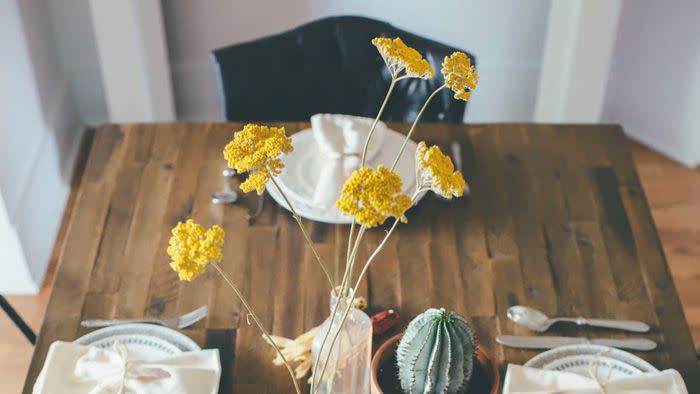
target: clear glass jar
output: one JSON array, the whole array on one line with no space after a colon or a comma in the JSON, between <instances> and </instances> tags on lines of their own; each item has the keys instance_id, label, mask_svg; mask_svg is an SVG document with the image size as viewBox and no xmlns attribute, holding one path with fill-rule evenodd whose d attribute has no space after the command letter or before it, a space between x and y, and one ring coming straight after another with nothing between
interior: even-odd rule
<instances>
[{"instance_id":1,"label":"clear glass jar","mask_svg":"<svg viewBox=\"0 0 700 394\"><path fill-rule=\"evenodd\" d=\"M319 384L318 393L327 394L364 394L370 392L370 369L372 342L372 324L367 314L355 308L351 308L339 335L334 344L323 379ZM318 359L317 375L321 376L330 348L333 337L337 334L344 313L350 301L350 297L341 297L337 313L332 322L330 316L322 324L314 337L312 344L312 370ZM331 294L330 308L331 314L339 297ZM319 358L319 353L324 337L330 329L322 354Z\"/></svg>"}]
</instances>

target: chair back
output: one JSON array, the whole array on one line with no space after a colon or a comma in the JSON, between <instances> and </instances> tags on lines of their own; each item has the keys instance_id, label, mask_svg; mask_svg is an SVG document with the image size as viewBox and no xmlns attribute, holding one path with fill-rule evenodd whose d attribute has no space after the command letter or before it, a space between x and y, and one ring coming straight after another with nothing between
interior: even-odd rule
<instances>
[{"instance_id":1,"label":"chair back","mask_svg":"<svg viewBox=\"0 0 700 394\"><path fill-rule=\"evenodd\" d=\"M271 121L288 120L307 121L315 113L340 113L370 117L375 117L392 79L378 51L371 43L373 37L399 37L408 45L418 50L435 69L436 76L427 81L413 78L398 82L382 118L386 121L412 122L426 99L443 81L440 71L443 57L460 50L396 28L387 23L368 18L352 16L341 16L321 19L282 33L213 50L213 59L226 120L232 121ZM422 116L422 121L462 122L467 103L452 98L450 90L444 89L434 98ZM473 63L475 57L469 54Z\"/></svg>"}]
</instances>

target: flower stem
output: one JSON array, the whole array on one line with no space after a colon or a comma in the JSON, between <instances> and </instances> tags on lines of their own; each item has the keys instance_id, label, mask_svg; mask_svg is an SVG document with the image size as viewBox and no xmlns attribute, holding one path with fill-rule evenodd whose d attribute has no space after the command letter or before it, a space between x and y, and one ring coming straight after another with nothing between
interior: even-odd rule
<instances>
[{"instance_id":1,"label":"flower stem","mask_svg":"<svg viewBox=\"0 0 700 394\"><path fill-rule=\"evenodd\" d=\"M346 269L340 287L340 291L335 294L340 294L339 299L346 296L346 287L351 278L354 263L358 248L365 230L366 230L366 226L361 226L356 239L353 248L348 247L348 251L352 250L346 262ZM325 334L318 352L319 358L323 353L331 328L331 326ZM319 360L316 360L313 367L312 374L312 391L317 383L314 378L316 375ZM330 318L331 324L335 320L340 302L337 301L331 313ZM320 380L318 384L321 384Z\"/></svg>"},{"instance_id":2,"label":"flower stem","mask_svg":"<svg viewBox=\"0 0 700 394\"><path fill-rule=\"evenodd\" d=\"M355 298L356 290L367 271L369 266L383 248L400 221L400 219L396 218L391 228L381 242L370 256L365 264L356 281L353 289L355 289L352 293L348 306L344 311L339 326L342 328L351 309ZM321 382L325 373L330 355L340 332L340 328L331 341L330 346L330 350L318 381ZM411 199L413 202L423 190L417 189ZM311 392L316 393L317 389Z\"/></svg>"},{"instance_id":3,"label":"flower stem","mask_svg":"<svg viewBox=\"0 0 700 394\"><path fill-rule=\"evenodd\" d=\"M424 104L419 112L416 117L408 133L405 138L401 147L390 169L392 171L394 170L412 134L424 111L434 96L441 90L447 86L443 84L443 85L436 89L426 100Z\"/></svg>"},{"instance_id":4,"label":"flower stem","mask_svg":"<svg viewBox=\"0 0 700 394\"><path fill-rule=\"evenodd\" d=\"M335 293L337 295L333 281L328 271L322 261L320 256L314 247L311 239L307 232L305 227L302 222L300 217L289 200L276 181L274 176L270 177L270 179L273 183L277 190L283 198L288 206L292 213L294 218L299 226L308 245L312 251L328 282L329 283L330 291Z\"/></svg>"},{"instance_id":5,"label":"flower stem","mask_svg":"<svg viewBox=\"0 0 700 394\"><path fill-rule=\"evenodd\" d=\"M301 394L301 391L293 371L290 365L279 348L273 340L256 315L244 296L235 284L231 280L218 264L217 262L213 261L211 263L229 286L230 286L241 301L256 324L266 338L278 353L285 365L293 382L296 393Z\"/></svg>"},{"instance_id":6,"label":"flower stem","mask_svg":"<svg viewBox=\"0 0 700 394\"><path fill-rule=\"evenodd\" d=\"M386 95L377 115L371 127L366 139L361 158L361 162L360 167L364 167L365 163L367 150L373 133L380 118L385 108L389 98L398 79L392 76L392 80Z\"/></svg>"},{"instance_id":7,"label":"flower stem","mask_svg":"<svg viewBox=\"0 0 700 394\"><path fill-rule=\"evenodd\" d=\"M316 378L316 374L320 360L324 348L330 332L333 327L333 323L339 307L340 301L340 297L338 297L331 314L330 323L328 329L325 333L320 347L318 353L318 359L314 363L311 376L312 382L311 389L314 393L314 388L323 383L319 380L317 383ZM341 289L341 294L345 294L342 291ZM326 363L329 362L327 358Z\"/></svg>"}]
</instances>

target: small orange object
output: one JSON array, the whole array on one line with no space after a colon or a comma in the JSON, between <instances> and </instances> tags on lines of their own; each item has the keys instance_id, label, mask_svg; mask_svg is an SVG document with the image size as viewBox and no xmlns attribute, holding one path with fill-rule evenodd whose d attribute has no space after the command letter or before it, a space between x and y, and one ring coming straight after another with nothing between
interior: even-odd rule
<instances>
[{"instance_id":1,"label":"small orange object","mask_svg":"<svg viewBox=\"0 0 700 394\"><path fill-rule=\"evenodd\" d=\"M392 309L388 309L374 314L371 318L373 330L373 333L377 335L382 334L390 329L396 325L399 321L399 316L398 312Z\"/></svg>"}]
</instances>

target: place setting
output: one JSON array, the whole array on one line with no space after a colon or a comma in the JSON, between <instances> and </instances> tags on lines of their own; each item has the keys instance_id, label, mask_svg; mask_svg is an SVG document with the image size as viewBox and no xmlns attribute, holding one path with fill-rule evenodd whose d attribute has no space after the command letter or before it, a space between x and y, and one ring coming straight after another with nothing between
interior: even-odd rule
<instances>
[{"instance_id":1,"label":"place setting","mask_svg":"<svg viewBox=\"0 0 700 394\"><path fill-rule=\"evenodd\" d=\"M340 194L344 182L353 171L359 168L365 141L374 119L338 114L316 114L310 118L310 128L299 131L291 136L292 144L299 148L284 157L282 161L288 170L280 174L277 182L300 216L315 221L334 224L351 224L352 217L339 211L334 204ZM367 148L366 159L368 165L374 167L381 165L389 166L397 155L405 136L397 131L390 129L384 122L378 121L375 127L373 136ZM415 163L413 156L418 144L409 139L406 145L406 152L398 161L396 171L403 181L402 192L407 193L415 188ZM268 185L266 190L279 205L289 210L289 206L277 189Z\"/></svg>"},{"instance_id":2,"label":"place setting","mask_svg":"<svg viewBox=\"0 0 700 394\"><path fill-rule=\"evenodd\" d=\"M584 327L597 327L596 338L542 335L527 336L499 335L495 339L498 344L510 347L535 350L548 349L532 358L522 365L508 364L504 380L503 394L526 393L626 393L630 392L684 394L688 392L681 376L675 369L659 370L650 363L630 352L654 352L658 343L641 335L650 331L650 326L641 321L576 317L562 317L550 318L537 309L516 304L507 310L507 317L516 324L539 334L545 333L555 324L574 324ZM602 329L614 330L636 334L623 338L598 338Z\"/></svg>"},{"instance_id":3,"label":"place setting","mask_svg":"<svg viewBox=\"0 0 700 394\"><path fill-rule=\"evenodd\" d=\"M221 370L219 351L215 349L203 349L186 335L178 331L191 326L206 318L208 310L205 305L191 312L176 317L161 319L152 318L132 319L89 319L81 321L81 326L89 329L98 328L70 342L56 341L49 348L44 365L34 386L33 393L146 393L193 393L212 394L218 392Z\"/></svg>"}]
</instances>

